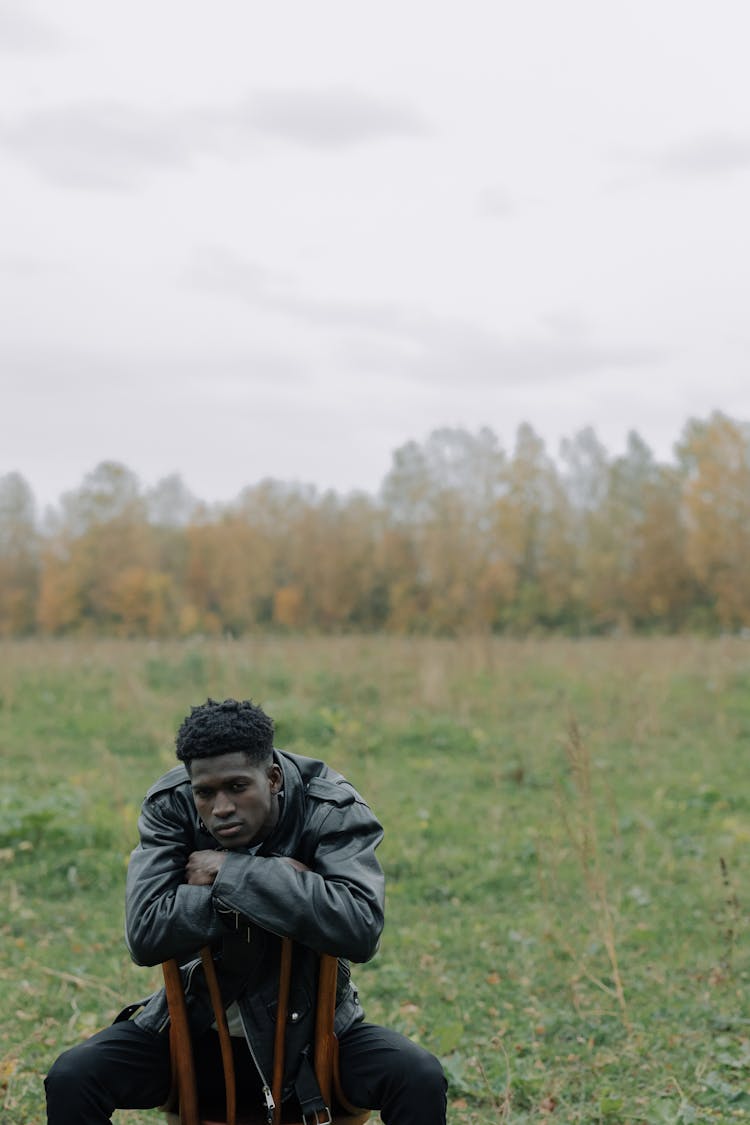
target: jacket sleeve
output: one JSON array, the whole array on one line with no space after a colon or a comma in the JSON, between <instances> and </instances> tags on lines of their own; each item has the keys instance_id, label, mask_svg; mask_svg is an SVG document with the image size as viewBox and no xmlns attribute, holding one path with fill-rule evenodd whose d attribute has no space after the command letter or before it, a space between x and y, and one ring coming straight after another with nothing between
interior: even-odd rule
<instances>
[{"instance_id":1,"label":"jacket sleeve","mask_svg":"<svg viewBox=\"0 0 750 1125\"><path fill-rule=\"evenodd\" d=\"M321 801L315 816L315 851L307 860L311 870L299 871L280 856L251 856L229 853L212 887L217 909L224 915L229 910L243 915L255 924L280 936L288 936L313 949L358 962L369 960L376 951L384 920L384 875L374 852L383 837L382 827L369 808L354 791L341 796L340 787L330 786L340 791L332 801Z\"/></svg>"},{"instance_id":2,"label":"jacket sleeve","mask_svg":"<svg viewBox=\"0 0 750 1125\"><path fill-rule=\"evenodd\" d=\"M226 930L214 909L211 887L189 885L184 881L188 856L195 846L188 834L188 821L170 799L157 797L144 802L139 821L140 843L131 855L126 884L126 942L132 958L137 964L150 966L172 957L183 960L195 955L200 947L218 940Z\"/></svg>"}]
</instances>

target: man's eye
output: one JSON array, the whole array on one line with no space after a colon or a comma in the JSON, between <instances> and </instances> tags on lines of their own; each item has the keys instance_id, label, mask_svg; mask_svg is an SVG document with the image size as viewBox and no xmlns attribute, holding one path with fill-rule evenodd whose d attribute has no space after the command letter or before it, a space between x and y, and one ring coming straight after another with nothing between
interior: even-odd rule
<instances>
[{"instance_id":1,"label":"man's eye","mask_svg":"<svg viewBox=\"0 0 750 1125\"><path fill-rule=\"evenodd\" d=\"M211 795L210 791L203 789L195 789L194 792L194 796L199 799L208 799Z\"/></svg>"},{"instance_id":2,"label":"man's eye","mask_svg":"<svg viewBox=\"0 0 750 1125\"><path fill-rule=\"evenodd\" d=\"M241 783L237 782L239 783L234 783L231 787L232 792L240 792L244 791L247 787L246 783Z\"/></svg>"}]
</instances>

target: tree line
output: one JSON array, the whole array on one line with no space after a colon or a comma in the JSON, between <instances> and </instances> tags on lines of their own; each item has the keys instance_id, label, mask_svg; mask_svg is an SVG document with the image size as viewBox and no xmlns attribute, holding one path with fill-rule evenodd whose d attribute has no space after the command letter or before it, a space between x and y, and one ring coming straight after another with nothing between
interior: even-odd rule
<instances>
[{"instance_id":1,"label":"tree line","mask_svg":"<svg viewBox=\"0 0 750 1125\"><path fill-rule=\"evenodd\" d=\"M397 449L378 495L323 493L312 487L269 480L244 488L232 503L208 505L193 497L177 474L144 491L133 471L116 462L102 462L40 520L29 484L15 471L0 477L0 635L89 633L156 637L245 633L261 630L428 632L438 634L490 631L518 635L544 631L586 634L618 630L735 630L750 627L750 426L716 412L707 419L687 421L670 463L659 462L636 432L629 434L625 453L611 458L591 427L564 441L555 459L529 424L520 425L511 452L504 451L492 430L441 429Z\"/></svg>"}]
</instances>

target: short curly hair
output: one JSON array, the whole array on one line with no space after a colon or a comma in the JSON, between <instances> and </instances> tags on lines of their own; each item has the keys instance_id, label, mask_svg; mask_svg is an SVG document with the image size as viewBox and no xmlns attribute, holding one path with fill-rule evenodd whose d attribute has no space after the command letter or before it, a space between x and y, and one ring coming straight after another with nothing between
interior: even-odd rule
<instances>
[{"instance_id":1,"label":"short curly hair","mask_svg":"<svg viewBox=\"0 0 750 1125\"><path fill-rule=\"evenodd\" d=\"M192 761L197 758L206 758L239 751L243 752L254 765L266 764L272 759L274 728L273 720L260 707L249 700L238 701L230 698L219 702L210 698L204 704L193 706L179 728L175 741L177 757L189 768Z\"/></svg>"}]
</instances>

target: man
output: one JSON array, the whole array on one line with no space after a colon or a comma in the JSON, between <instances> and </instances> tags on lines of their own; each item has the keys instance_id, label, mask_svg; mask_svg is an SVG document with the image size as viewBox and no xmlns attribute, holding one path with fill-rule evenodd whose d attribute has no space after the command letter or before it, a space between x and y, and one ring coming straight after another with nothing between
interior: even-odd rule
<instances>
[{"instance_id":1,"label":"man","mask_svg":"<svg viewBox=\"0 0 750 1125\"><path fill-rule=\"evenodd\" d=\"M273 721L252 701L209 700L186 716L175 739L180 762L147 792L139 822L140 843L131 856L126 889L126 941L135 962L151 966L174 956L183 964L199 1088L215 1086L222 1074L219 1043L198 950L210 944L225 1003L241 1097L254 1098L272 1112L270 1088L279 936L295 940L283 1099L301 1092L313 1027L311 999L314 959L306 950L336 954L340 958L335 1019L343 1093L352 1104L379 1110L386 1125L438 1125L445 1121L446 1083L436 1058L398 1033L366 1023L349 970L349 961L365 961L374 955L383 925L384 880L375 854L383 828L351 784L324 763L273 749ZM61 1055L46 1078L48 1125L92 1125L109 1122L115 1108L153 1108L166 1102L170 1086L167 1006L163 990L123 1011L113 1025Z\"/></svg>"}]
</instances>

